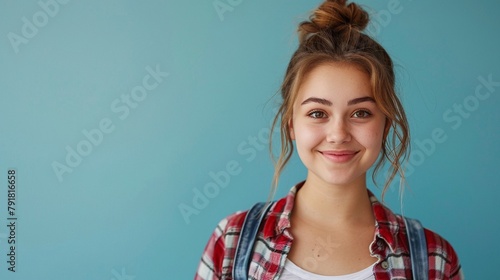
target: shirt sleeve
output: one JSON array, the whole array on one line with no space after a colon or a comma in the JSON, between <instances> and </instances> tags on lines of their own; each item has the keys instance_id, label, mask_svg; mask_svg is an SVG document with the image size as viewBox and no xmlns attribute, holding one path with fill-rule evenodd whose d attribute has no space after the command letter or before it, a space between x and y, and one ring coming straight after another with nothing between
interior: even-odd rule
<instances>
[{"instance_id":1,"label":"shirt sleeve","mask_svg":"<svg viewBox=\"0 0 500 280\"><path fill-rule=\"evenodd\" d=\"M461 266L457 255L453 248L450 245L450 247L452 251L452 255L450 267L451 267L450 272L449 279L454 280L461 280L465 279L463 273L462 268Z\"/></svg>"},{"instance_id":2,"label":"shirt sleeve","mask_svg":"<svg viewBox=\"0 0 500 280\"><path fill-rule=\"evenodd\" d=\"M429 273L430 279L462 280L464 277L457 253L448 241L436 233L428 230L426 230L426 235L429 257Z\"/></svg>"},{"instance_id":3,"label":"shirt sleeve","mask_svg":"<svg viewBox=\"0 0 500 280\"><path fill-rule=\"evenodd\" d=\"M246 212L239 211L221 220L210 237L204 251L201 259L194 280L217 280L224 279L231 274L232 266L232 261L234 257L234 253L238 238L244 218Z\"/></svg>"},{"instance_id":4,"label":"shirt sleeve","mask_svg":"<svg viewBox=\"0 0 500 280\"><path fill-rule=\"evenodd\" d=\"M207 244L205 248L201 259L194 280L217 280L221 279L222 271L222 264L224 256L225 249L224 238L222 238L224 228L227 223L227 219L223 219L217 226L210 237Z\"/></svg>"}]
</instances>

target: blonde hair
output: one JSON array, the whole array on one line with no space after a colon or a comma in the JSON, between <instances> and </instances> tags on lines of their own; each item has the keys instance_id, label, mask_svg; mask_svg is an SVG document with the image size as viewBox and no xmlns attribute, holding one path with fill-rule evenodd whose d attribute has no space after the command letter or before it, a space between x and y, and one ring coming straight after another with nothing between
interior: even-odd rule
<instances>
[{"instance_id":1,"label":"blonde hair","mask_svg":"<svg viewBox=\"0 0 500 280\"><path fill-rule=\"evenodd\" d=\"M318 65L330 62L354 65L369 75L373 94L376 103L386 117L388 126L385 131L382 144L381 155L376 163L372 178L373 182L377 185L375 178L387 160L390 164L389 170L382 192L382 198L393 180L398 173L404 179L404 172L401 162L408 156L409 138L409 127L403 107L395 91L395 77L392 60L382 46L369 36L362 32L369 23L369 14L355 3L346 4L347 0L329 0L322 3L313 13L308 20L300 23L298 28L299 44L288 65L281 88L282 103L273 121L271 129L270 150L275 167L270 196L274 196L277 188L280 175L293 154L293 146L288 125L293 113L293 105L297 96L298 89L307 74ZM273 133L278 123L280 123L281 152L277 158L273 153L272 138Z\"/></svg>"}]
</instances>

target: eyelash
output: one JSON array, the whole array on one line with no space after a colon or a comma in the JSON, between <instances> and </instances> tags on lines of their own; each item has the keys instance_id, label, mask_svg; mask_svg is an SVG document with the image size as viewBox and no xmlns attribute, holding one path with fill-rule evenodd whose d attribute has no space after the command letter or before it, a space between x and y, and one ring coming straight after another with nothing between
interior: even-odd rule
<instances>
[{"instance_id":1,"label":"eyelash","mask_svg":"<svg viewBox=\"0 0 500 280\"><path fill-rule=\"evenodd\" d=\"M362 119L368 118L373 115L372 114L370 111L362 109L355 111L351 116ZM313 110L306 115L314 119L318 119L325 118L327 114L323 111L319 110ZM356 117L357 113L358 114L363 112L364 116L360 116ZM317 114L322 114L323 116L321 117L313 116Z\"/></svg>"},{"instance_id":2,"label":"eyelash","mask_svg":"<svg viewBox=\"0 0 500 280\"><path fill-rule=\"evenodd\" d=\"M325 117L326 115L326 113L320 110L314 110L310 112L306 115L314 119L320 119ZM323 115L323 117L314 117L315 114L319 114L318 113Z\"/></svg>"},{"instance_id":3,"label":"eyelash","mask_svg":"<svg viewBox=\"0 0 500 280\"><path fill-rule=\"evenodd\" d=\"M360 113L360 112L365 114L365 116L363 117L356 117L359 118L367 118L371 116L373 114L367 110L365 110L361 109L363 110L358 110L353 113L352 115L354 116L359 113Z\"/></svg>"}]
</instances>

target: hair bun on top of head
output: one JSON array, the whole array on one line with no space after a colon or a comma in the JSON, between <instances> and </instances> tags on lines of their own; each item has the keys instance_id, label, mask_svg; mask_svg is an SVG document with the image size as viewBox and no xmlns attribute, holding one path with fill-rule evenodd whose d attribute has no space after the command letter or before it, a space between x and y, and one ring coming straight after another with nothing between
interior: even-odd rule
<instances>
[{"instance_id":1,"label":"hair bun on top of head","mask_svg":"<svg viewBox=\"0 0 500 280\"><path fill-rule=\"evenodd\" d=\"M356 4L352 3L347 4L347 0L326 0L313 12L308 21L302 22L299 26L299 36L301 42L311 35L323 31L338 33L342 33L350 31L352 29L356 29L360 31L364 30L368 24L369 20L369 16L368 13Z\"/></svg>"}]
</instances>

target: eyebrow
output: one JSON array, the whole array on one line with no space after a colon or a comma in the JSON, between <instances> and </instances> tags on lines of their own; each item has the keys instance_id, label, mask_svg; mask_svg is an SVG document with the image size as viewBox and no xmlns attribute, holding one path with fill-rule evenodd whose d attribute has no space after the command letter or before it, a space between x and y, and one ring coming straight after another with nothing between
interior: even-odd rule
<instances>
[{"instance_id":1,"label":"eyebrow","mask_svg":"<svg viewBox=\"0 0 500 280\"><path fill-rule=\"evenodd\" d=\"M331 106L332 104L332 102L326 99L314 97L310 97L301 103L301 105L304 105L309 103L314 102L324 105Z\"/></svg>"},{"instance_id":2,"label":"eyebrow","mask_svg":"<svg viewBox=\"0 0 500 280\"><path fill-rule=\"evenodd\" d=\"M313 102L328 106L334 105L333 104L333 103L327 99L314 97L310 97L302 102L301 105L304 105ZM353 99L348 101L347 105L353 105L364 102L371 102L375 103L375 101L372 97L368 96L364 96L366 97L361 97Z\"/></svg>"},{"instance_id":3,"label":"eyebrow","mask_svg":"<svg viewBox=\"0 0 500 280\"><path fill-rule=\"evenodd\" d=\"M353 105L364 102L371 102L375 103L375 101L372 97L368 96L364 97L362 97L353 99L349 101L348 101L347 105Z\"/></svg>"}]
</instances>

